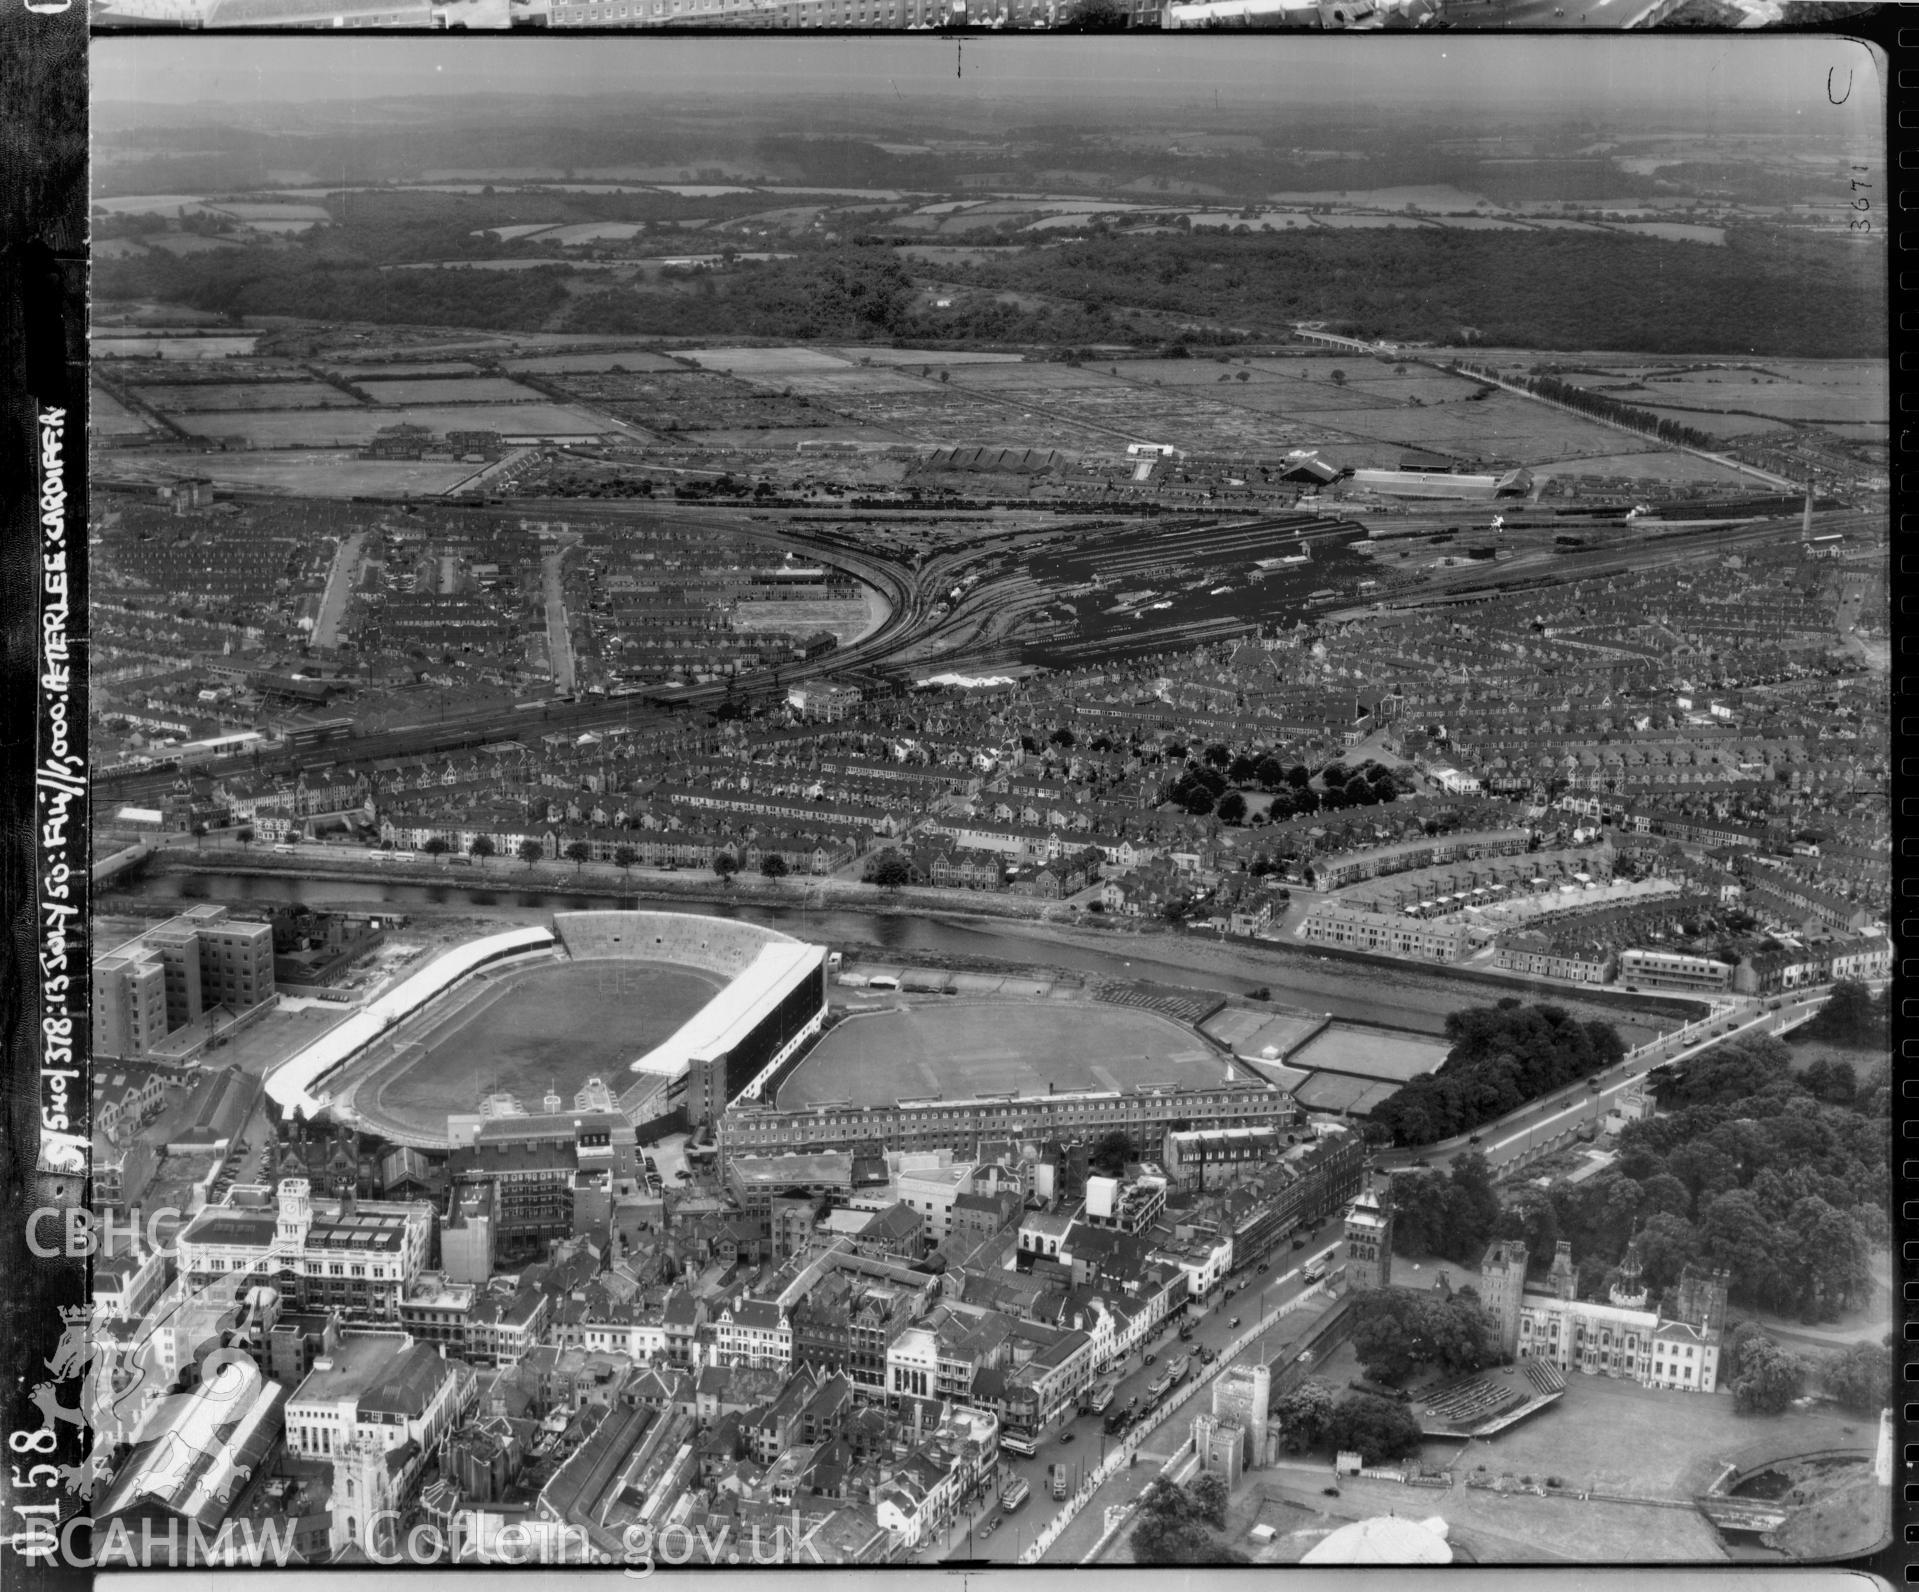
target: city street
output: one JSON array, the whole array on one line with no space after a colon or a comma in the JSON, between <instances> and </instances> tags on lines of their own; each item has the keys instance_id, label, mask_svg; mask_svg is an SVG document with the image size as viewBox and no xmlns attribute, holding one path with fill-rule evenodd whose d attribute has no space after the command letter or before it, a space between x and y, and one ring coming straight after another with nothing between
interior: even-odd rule
<instances>
[{"instance_id":1,"label":"city street","mask_svg":"<svg viewBox=\"0 0 1919 1592\"><path fill-rule=\"evenodd\" d=\"M1016 1474L1027 1481L1032 1496L1012 1516L1003 1515L996 1499L982 1499L970 1518L957 1518L940 1538L922 1547L919 1563L972 1559L1011 1565L1060 1506L1047 1487L1048 1466L1061 1463L1070 1467L1069 1498L1124 1435L1104 1436L1104 1415L1082 1414L1049 1428L1031 1457L1000 1450L1000 1486ZM1171 1317L1144 1347L1128 1356L1120 1367L1112 1411L1136 1399L1136 1410L1149 1409L1148 1386L1179 1352L1193 1353L1202 1346L1217 1354L1253 1321L1306 1290L1303 1273L1309 1266L1332 1264L1340 1246L1341 1218L1334 1214L1309 1232L1306 1249L1279 1248L1270 1258L1271 1273L1250 1272L1230 1278L1208 1306L1188 1311L1193 1337L1183 1344L1177 1336L1178 1320ZM1079 1513L1046 1554L1047 1563L1074 1563L1092 1549L1103 1531L1105 1506L1133 1500L1190 1435L1190 1416L1211 1405L1202 1393L1147 1437L1134 1465L1118 1471ZM1187 1380L1213 1369L1200 1363L1195 1352ZM1001 1522L988 1537L979 1528L995 1517Z\"/></svg>"}]
</instances>

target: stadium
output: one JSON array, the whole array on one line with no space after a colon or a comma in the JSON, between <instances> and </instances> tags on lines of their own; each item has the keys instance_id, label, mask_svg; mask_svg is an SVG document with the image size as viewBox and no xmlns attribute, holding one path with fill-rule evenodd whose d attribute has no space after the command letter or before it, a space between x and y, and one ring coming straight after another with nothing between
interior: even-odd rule
<instances>
[{"instance_id":1,"label":"stadium","mask_svg":"<svg viewBox=\"0 0 1919 1592\"><path fill-rule=\"evenodd\" d=\"M735 1098L755 1099L769 1091L825 1019L827 950L771 929L731 920L667 912L556 913L551 927L523 927L457 945L394 985L272 1071L266 1092L286 1116L333 1118L417 1149L447 1149L493 1096L537 1100L552 1093L572 1107L603 1078L613 1107L633 1123L684 1113L690 1124L712 1121Z\"/></svg>"}]
</instances>

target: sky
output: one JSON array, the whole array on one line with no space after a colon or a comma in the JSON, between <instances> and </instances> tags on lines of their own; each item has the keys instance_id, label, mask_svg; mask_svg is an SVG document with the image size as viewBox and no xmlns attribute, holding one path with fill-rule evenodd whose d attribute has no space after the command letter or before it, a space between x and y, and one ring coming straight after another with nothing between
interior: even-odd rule
<instances>
[{"instance_id":1,"label":"sky","mask_svg":"<svg viewBox=\"0 0 1919 1592\"><path fill-rule=\"evenodd\" d=\"M214 34L93 40L91 66L95 103L326 102L362 97L533 94L550 98L688 90L717 97L804 94L855 101L889 95L960 111L969 102L1043 113L1048 106L1084 110L1101 102L1253 108L1263 104L1511 109L1541 103L1568 117L1631 115L1684 122L1768 107L1782 125L1876 137L1883 114L1878 57L1857 41L1806 36L1478 36L1458 33L1414 36L1256 35L1131 39L1016 36L934 37L661 39L512 35L222 37Z\"/></svg>"}]
</instances>

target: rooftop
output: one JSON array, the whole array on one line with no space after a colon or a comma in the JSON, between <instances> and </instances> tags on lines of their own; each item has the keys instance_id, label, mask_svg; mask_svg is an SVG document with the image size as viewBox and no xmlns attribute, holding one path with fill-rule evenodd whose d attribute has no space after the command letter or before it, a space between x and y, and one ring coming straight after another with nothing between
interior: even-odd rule
<instances>
[{"instance_id":1,"label":"rooftop","mask_svg":"<svg viewBox=\"0 0 1919 1592\"><path fill-rule=\"evenodd\" d=\"M336 1348L315 1362L314 1368L292 1393L289 1407L355 1401L362 1415L386 1413L416 1416L423 1413L440 1383L449 1375L448 1365L431 1345L414 1342L408 1334L395 1332L354 1332L344 1334Z\"/></svg>"}]
</instances>

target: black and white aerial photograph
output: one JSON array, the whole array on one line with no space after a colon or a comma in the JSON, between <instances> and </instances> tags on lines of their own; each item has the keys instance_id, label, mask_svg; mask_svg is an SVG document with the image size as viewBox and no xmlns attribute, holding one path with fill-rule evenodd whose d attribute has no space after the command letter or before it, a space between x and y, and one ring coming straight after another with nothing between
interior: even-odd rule
<instances>
[{"instance_id":1,"label":"black and white aerial photograph","mask_svg":"<svg viewBox=\"0 0 1919 1592\"><path fill-rule=\"evenodd\" d=\"M14 1545L45 1568L537 1566L1066 1570L1171 1585L1152 1566L1859 1564L1892 1541L1895 1456L1886 59L1857 40L1742 34L1129 39L152 35L93 42L88 550L92 1295L33 1384L39 1508ZM656 0L552 0L609 22Z\"/></svg>"}]
</instances>

